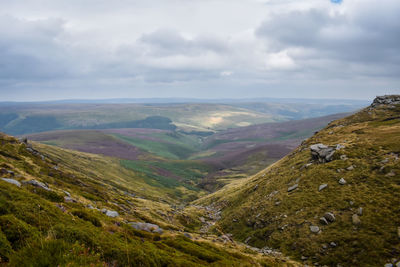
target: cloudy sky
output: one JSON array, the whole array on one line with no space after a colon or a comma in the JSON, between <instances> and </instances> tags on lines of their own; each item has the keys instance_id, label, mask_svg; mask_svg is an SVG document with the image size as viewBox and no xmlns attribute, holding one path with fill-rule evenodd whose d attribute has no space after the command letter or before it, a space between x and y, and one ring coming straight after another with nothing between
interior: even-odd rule
<instances>
[{"instance_id":1,"label":"cloudy sky","mask_svg":"<svg viewBox=\"0 0 400 267\"><path fill-rule=\"evenodd\" d=\"M183 97L204 98L290 97L301 98L342 98L369 99L381 94L400 93L400 0L145 0L11 0L0 0L0 101L13 100L41 100L83 98Z\"/></svg>"}]
</instances>

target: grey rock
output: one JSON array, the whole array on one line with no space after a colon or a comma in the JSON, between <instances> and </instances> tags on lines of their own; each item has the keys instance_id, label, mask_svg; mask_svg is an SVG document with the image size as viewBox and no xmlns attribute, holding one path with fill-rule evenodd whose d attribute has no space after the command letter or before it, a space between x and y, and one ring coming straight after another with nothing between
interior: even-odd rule
<instances>
[{"instance_id":1,"label":"grey rock","mask_svg":"<svg viewBox=\"0 0 400 267\"><path fill-rule=\"evenodd\" d=\"M329 223L325 217L321 217L319 220L321 224L328 225Z\"/></svg>"},{"instance_id":2,"label":"grey rock","mask_svg":"<svg viewBox=\"0 0 400 267\"><path fill-rule=\"evenodd\" d=\"M343 178L340 178L339 183L340 185L344 185L348 182Z\"/></svg>"},{"instance_id":3,"label":"grey rock","mask_svg":"<svg viewBox=\"0 0 400 267\"><path fill-rule=\"evenodd\" d=\"M293 191L298 188L298 184L296 184L294 185L289 187L287 191L289 192Z\"/></svg>"},{"instance_id":4,"label":"grey rock","mask_svg":"<svg viewBox=\"0 0 400 267\"><path fill-rule=\"evenodd\" d=\"M331 161L335 152L335 148L326 146L326 145L319 143L321 144L315 144L310 146L311 154L311 155L314 160L318 160L321 163L323 163Z\"/></svg>"},{"instance_id":5,"label":"grey rock","mask_svg":"<svg viewBox=\"0 0 400 267\"><path fill-rule=\"evenodd\" d=\"M321 185L320 185L318 190L321 191L329 186L327 185L329 184L323 184Z\"/></svg>"},{"instance_id":6,"label":"grey rock","mask_svg":"<svg viewBox=\"0 0 400 267\"><path fill-rule=\"evenodd\" d=\"M119 216L118 212L116 211L114 211L108 210L106 213L107 216L114 218Z\"/></svg>"},{"instance_id":7,"label":"grey rock","mask_svg":"<svg viewBox=\"0 0 400 267\"><path fill-rule=\"evenodd\" d=\"M353 214L352 218L352 222L354 225L358 225L362 222L361 221L358 215L357 214Z\"/></svg>"},{"instance_id":8,"label":"grey rock","mask_svg":"<svg viewBox=\"0 0 400 267\"><path fill-rule=\"evenodd\" d=\"M140 230L150 232L162 234L163 233L163 229L158 226L159 225L149 223L135 222L131 222L128 224L137 230Z\"/></svg>"},{"instance_id":9,"label":"grey rock","mask_svg":"<svg viewBox=\"0 0 400 267\"><path fill-rule=\"evenodd\" d=\"M388 263L383 266L385 267L393 267L393 264L392 263Z\"/></svg>"},{"instance_id":10,"label":"grey rock","mask_svg":"<svg viewBox=\"0 0 400 267\"><path fill-rule=\"evenodd\" d=\"M65 196L64 199L65 202L74 203L78 202L74 199L68 196Z\"/></svg>"},{"instance_id":11,"label":"grey rock","mask_svg":"<svg viewBox=\"0 0 400 267\"><path fill-rule=\"evenodd\" d=\"M25 181L22 183L33 185L33 186L41 188L45 190L50 191L50 187L49 189L47 185L43 183L33 179L34 180Z\"/></svg>"},{"instance_id":12,"label":"grey rock","mask_svg":"<svg viewBox=\"0 0 400 267\"><path fill-rule=\"evenodd\" d=\"M313 233L318 233L320 230L321 229L317 226L311 225L310 227L310 231Z\"/></svg>"},{"instance_id":13,"label":"grey rock","mask_svg":"<svg viewBox=\"0 0 400 267\"><path fill-rule=\"evenodd\" d=\"M21 187L21 183L18 181L14 179L6 178L1 178L2 180L8 183L13 184L19 187Z\"/></svg>"},{"instance_id":14,"label":"grey rock","mask_svg":"<svg viewBox=\"0 0 400 267\"><path fill-rule=\"evenodd\" d=\"M345 161L346 160L348 159L347 155L342 155L341 154L340 159Z\"/></svg>"},{"instance_id":15,"label":"grey rock","mask_svg":"<svg viewBox=\"0 0 400 267\"><path fill-rule=\"evenodd\" d=\"M337 247L337 244L334 242L330 242L330 246L333 247Z\"/></svg>"},{"instance_id":16,"label":"grey rock","mask_svg":"<svg viewBox=\"0 0 400 267\"><path fill-rule=\"evenodd\" d=\"M118 212L116 211L108 210L103 208L102 210L101 208L101 212L110 217L114 218L119 216Z\"/></svg>"},{"instance_id":17,"label":"grey rock","mask_svg":"<svg viewBox=\"0 0 400 267\"><path fill-rule=\"evenodd\" d=\"M328 213L325 213L324 218L325 218L330 222L334 222L336 219L334 214L330 212L326 212Z\"/></svg>"},{"instance_id":18,"label":"grey rock","mask_svg":"<svg viewBox=\"0 0 400 267\"><path fill-rule=\"evenodd\" d=\"M71 194L67 191L63 190L64 193L69 197L71 197Z\"/></svg>"}]
</instances>

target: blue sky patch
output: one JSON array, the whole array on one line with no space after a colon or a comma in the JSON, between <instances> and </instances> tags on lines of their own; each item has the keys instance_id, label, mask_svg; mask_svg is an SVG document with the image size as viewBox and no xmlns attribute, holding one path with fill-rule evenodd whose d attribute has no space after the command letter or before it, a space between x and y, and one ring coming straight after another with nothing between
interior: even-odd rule
<instances>
[{"instance_id":1,"label":"blue sky patch","mask_svg":"<svg viewBox=\"0 0 400 267\"><path fill-rule=\"evenodd\" d=\"M338 4L342 3L343 0L329 0L333 3Z\"/></svg>"}]
</instances>

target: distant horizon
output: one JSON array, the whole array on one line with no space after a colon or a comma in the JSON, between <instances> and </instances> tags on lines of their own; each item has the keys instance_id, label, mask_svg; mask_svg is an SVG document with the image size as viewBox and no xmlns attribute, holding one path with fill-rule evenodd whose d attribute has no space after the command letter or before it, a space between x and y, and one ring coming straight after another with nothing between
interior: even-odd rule
<instances>
[{"instance_id":1,"label":"distant horizon","mask_svg":"<svg viewBox=\"0 0 400 267\"><path fill-rule=\"evenodd\" d=\"M327 102L331 101L336 102L336 101L355 102L361 102L363 103L370 102L376 97L372 98L359 99L353 98L310 98L288 97L262 97L254 98L256 97L242 98L207 98L185 97L137 97L139 98L129 97L123 98L117 97L119 98L70 98L62 99L64 98L57 99L25 101L14 100L0 101L1 104L8 103L105 103L116 103L114 104L123 103L141 103L146 104L169 103L186 103L190 102L207 103L214 103L221 101L220 103L229 102L271 102L275 101L282 102L286 102L292 101L295 103L299 102L316 101L322 101Z\"/></svg>"}]
</instances>

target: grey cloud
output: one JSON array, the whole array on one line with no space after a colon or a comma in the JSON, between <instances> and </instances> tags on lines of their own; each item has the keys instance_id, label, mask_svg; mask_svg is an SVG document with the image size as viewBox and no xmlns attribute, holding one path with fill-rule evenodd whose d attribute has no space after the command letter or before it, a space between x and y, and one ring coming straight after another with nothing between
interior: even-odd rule
<instances>
[{"instance_id":1,"label":"grey cloud","mask_svg":"<svg viewBox=\"0 0 400 267\"><path fill-rule=\"evenodd\" d=\"M368 64L372 68L383 73L388 66L392 71L386 72L392 76L399 71L400 59L397 52L400 46L400 21L395 14L400 14L400 1L387 1L391 4L385 4L375 1L359 1L351 7L344 13L331 13L326 9L297 10L281 14L275 14L262 24L256 31L257 36L266 40L269 50L274 52L289 49L299 48L304 50L306 55L302 54L296 55L292 53L292 58L305 65L308 61L324 59L334 61L341 61L342 65L357 64ZM331 65L323 66L326 71Z\"/></svg>"},{"instance_id":2,"label":"grey cloud","mask_svg":"<svg viewBox=\"0 0 400 267\"><path fill-rule=\"evenodd\" d=\"M58 43L57 39L63 32L63 21L58 19L50 19L30 21L15 18L11 16L0 16L0 78L5 79L46 79L54 77L63 77L71 75L71 70L68 66L68 56L65 49Z\"/></svg>"}]
</instances>

